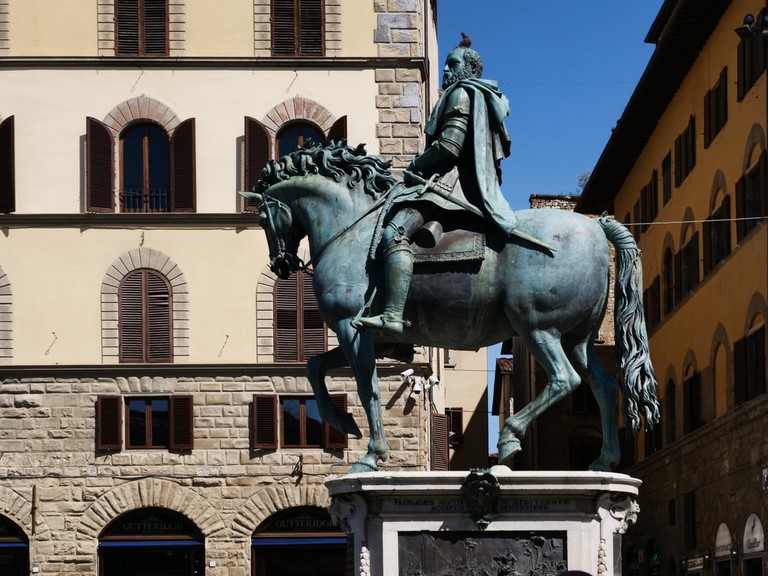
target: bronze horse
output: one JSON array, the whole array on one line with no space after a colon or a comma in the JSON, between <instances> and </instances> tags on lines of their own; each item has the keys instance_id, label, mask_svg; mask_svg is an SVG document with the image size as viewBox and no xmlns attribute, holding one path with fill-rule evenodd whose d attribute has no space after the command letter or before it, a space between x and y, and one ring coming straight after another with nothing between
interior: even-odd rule
<instances>
[{"instance_id":1,"label":"bronze horse","mask_svg":"<svg viewBox=\"0 0 768 576\"><path fill-rule=\"evenodd\" d=\"M520 230L554 248L551 252L519 238L503 238L493 226L487 227L485 255L480 261L417 265L404 312L413 325L397 336L356 329L354 320L364 306L380 310L383 279L381 265L368 257L377 222L395 182L388 169L389 164L374 156L366 156L362 145L354 149L338 143L325 147L305 148L268 164L255 191L243 194L259 204L259 219L268 239L271 269L282 278L304 266L296 254L301 240L308 237L313 273L313 287L323 319L338 336L339 347L308 360L308 376L323 418L342 431L362 436L350 414L339 414L331 403L324 380L327 370L349 365L353 371L371 432L366 455L352 466L353 472L378 470L378 460L386 461L388 452L382 420L376 364L376 356L393 356L398 346L418 345L457 349L479 349L519 335L549 378L544 392L504 422L498 441L500 463L520 450L520 439L538 414L586 381L600 406L603 441L601 455L589 468L609 471L620 459L617 406L619 385L600 363L593 346L606 309L609 290L609 241L615 245L617 264L615 299L616 348L626 424L637 433L643 422L651 428L659 419L656 384L650 360L641 299L642 281L637 245L626 227L607 217L596 219L567 211L542 209L516 212ZM461 221L472 222L466 213Z\"/></svg>"}]
</instances>

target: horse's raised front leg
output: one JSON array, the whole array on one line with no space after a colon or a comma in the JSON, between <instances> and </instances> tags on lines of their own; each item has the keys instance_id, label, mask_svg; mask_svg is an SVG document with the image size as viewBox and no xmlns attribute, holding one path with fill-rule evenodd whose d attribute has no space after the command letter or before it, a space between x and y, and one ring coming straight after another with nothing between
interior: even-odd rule
<instances>
[{"instance_id":1,"label":"horse's raised front leg","mask_svg":"<svg viewBox=\"0 0 768 576\"><path fill-rule=\"evenodd\" d=\"M340 345L352 369L356 380L359 398L367 416L370 433L367 454L353 465L350 472L369 472L378 470L378 460L386 461L388 457L388 451L382 419L380 393L376 368L374 340L371 332L358 332L351 324L351 319L340 321L337 327L337 334Z\"/></svg>"},{"instance_id":2,"label":"horse's raised front leg","mask_svg":"<svg viewBox=\"0 0 768 576\"><path fill-rule=\"evenodd\" d=\"M340 346L326 352L310 358L307 364L307 375L315 397L321 417L327 422L339 430L358 438L362 437L362 433L350 413L340 413L331 401L325 381L325 376L329 370L350 365Z\"/></svg>"},{"instance_id":3,"label":"horse's raised front leg","mask_svg":"<svg viewBox=\"0 0 768 576\"><path fill-rule=\"evenodd\" d=\"M522 336L529 351L542 367L548 376L548 382L543 392L515 414L506 419L499 436L498 446L500 463L508 464L512 456L521 450L520 440L534 420L549 407L577 388L582 381L566 356L561 344L559 335L540 330L536 330Z\"/></svg>"}]
</instances>

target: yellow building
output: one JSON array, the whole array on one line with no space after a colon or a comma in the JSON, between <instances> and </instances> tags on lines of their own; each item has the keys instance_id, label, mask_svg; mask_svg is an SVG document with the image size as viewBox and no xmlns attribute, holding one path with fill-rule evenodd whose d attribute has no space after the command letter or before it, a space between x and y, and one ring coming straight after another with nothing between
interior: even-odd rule
<instances>
[{"instance_id":1,"label":"yellow building","mask_svg":"<svg viewBox=\"0 0 768 576\"><path fill-rule=\"evenodd\" d=\"M365 452L367 439L346 438L319 422L305 371L305 358L337 345L315 310L307 275L280 281L269 270L268 246L252 209L237 193L254 185L265 162L307 141L348 140L403 167L423 148L422 127L437 94L436 0L67 0L0 0L0 499L0 573L124 576L148 572L159 575L343 574L347 537L329 523L324 478L344 471ZM434 373L441 382L417 397L400 375L404 365L388 360L379 365L385 421L391 429L389 470L427 470L448 463L445 389L453 382L485 390L485 352L452 352L449 364L441 350L418 350L413 366L419 375ZM334 400L366 423L350 371L338 370L326 380Z\"/></svg>"},{"instance_id":2,"label":"yellow building","mask_svg":"<svg viewBox=\"0 0 768 576\"><path fill-rule=\"evenodd\" d=\"M662 424L637 440L635 462L627 471L643 480L638 525L628 534L625 558L630 574L763 574L765 570L763 527L768 520L766 505L768 447L765 437L768 397L766 393L766 320L768 316L768 199L766 169L768 97L765 3L754 0L716 1L666 0L645 40L656 45L652 58L596 166L576 209L590 214L608 210L630 225L642 251L647 324L662 408Z\"/></svg>"}]
</instances>

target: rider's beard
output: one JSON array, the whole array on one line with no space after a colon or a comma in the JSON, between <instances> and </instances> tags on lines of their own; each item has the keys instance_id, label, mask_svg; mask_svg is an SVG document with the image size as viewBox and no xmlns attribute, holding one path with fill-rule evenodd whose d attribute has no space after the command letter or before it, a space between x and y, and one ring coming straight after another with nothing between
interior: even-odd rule
<instances>
[{"instance_id":1,"label":"rider's beard","mask_svg":"<svg viewBox=\"0 0 768 576\"><path fill-rule=\"evenodd\" d=\"M465 66L456 72L449 71L445 71L443 77L442 88L446 89L457 81L472 78L473 76L471 72L468 67Z\"/></svg>"}]
</instances>

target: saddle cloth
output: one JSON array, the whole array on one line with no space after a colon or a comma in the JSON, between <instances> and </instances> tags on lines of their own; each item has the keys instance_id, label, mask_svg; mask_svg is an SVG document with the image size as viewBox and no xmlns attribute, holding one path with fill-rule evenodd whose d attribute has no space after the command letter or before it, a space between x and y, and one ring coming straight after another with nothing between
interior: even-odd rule
<instances>
[{"instance_id":1,"label":"saddle cloth","mask_svg":"<svg viewBox=\"0 0 768 576\"><path fill-rule=\"evenodd\" d=\"M385 225L395 212L408 206L418 209L418 204L427 203L438 209L432 217L413 238L412 246L415 264L426 263L469 262L484 260L486 246L484 221L437 194L429 191L423 191L422 185L409 188L398 187L392 191L379 215L374 232L369 256L374 260L381 260L381 239Z\"/></svg>"}]
</instances>

